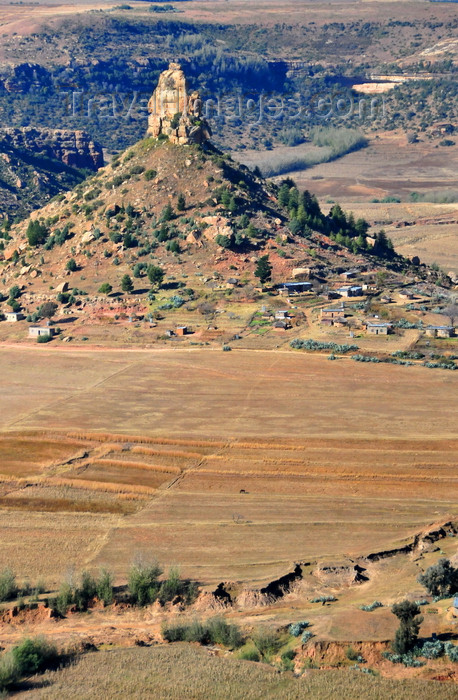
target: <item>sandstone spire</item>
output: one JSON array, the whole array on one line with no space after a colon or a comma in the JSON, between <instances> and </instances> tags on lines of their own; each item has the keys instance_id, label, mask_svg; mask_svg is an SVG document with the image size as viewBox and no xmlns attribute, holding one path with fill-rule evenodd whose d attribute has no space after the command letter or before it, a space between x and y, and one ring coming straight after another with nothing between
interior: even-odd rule
<instances>
[{"instance_id":1,"label":"sandstone spire","mask_svg":"<svg viewBox=\"0 0 458 700\"><path fill-rule=\"evenodd\" d=\"M191 143L202 143L210 138L211 130L207 122L202 116L202 102L198 92L194 92L189 95L187 81L181 66L176 63L170 63L169 68L160 75L158 84L148 104L148 110L149 114L147 135L157 137L162 134L166 135L172 143L186 144Z\"/></svg>"}]
</instances>

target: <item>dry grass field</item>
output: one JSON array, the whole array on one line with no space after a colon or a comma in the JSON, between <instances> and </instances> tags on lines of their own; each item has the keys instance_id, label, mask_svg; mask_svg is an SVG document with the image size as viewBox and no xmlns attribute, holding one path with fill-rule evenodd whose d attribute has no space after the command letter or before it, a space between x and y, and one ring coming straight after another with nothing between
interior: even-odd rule
<instances>
[{"instance_id":1,"label":"dry grass field","mask_svg":"<svg viewBox=\"0 0 458 700\"><path fill-rule=\"evenodd\" d=\"M266 665L211 655L208 651L183 644L176 644L172 646L131 649L116 649L85 655L75 664L65 669L31 679L28 691L19 692L15 697L21 700L50 700L76 696L81 700L127 698L140 698L153 697L159 700L182 700L186 698L197 700L220 700L225 697L234 700L298 700L307 696L317 700L336 698L375 700L394 698L400 700L453 700L456 696L456 688L452 685L440 684L411 679L400 681L369 677L354 671L309 671L305 677L294 678L292 674L281 674Z\"/></svg>"},{"instance_id":2,"label":"dry grass field","mask_svg":"<svg viewBox=\"0 0 458 700\"><path fill-rule=\"evenodd\" d=\"M289 352L221 351L98 351L67 349L15 349L1 348L4 390L0 399L1 437L0 550L3 560L11 562L20 577L40 576L55 587L69 566L109 567L121 583L135 554L156 556L164 566L179 564L183 573L211 586L225 579L243 586L259 585L290 570L294 561L319 561L361 556L400 544L433 523L455 516L457 487L455 423L456 383L453 374L414 367L360 365L347 360L330 364L325 357Z\"/></svg>"}]
</instances>

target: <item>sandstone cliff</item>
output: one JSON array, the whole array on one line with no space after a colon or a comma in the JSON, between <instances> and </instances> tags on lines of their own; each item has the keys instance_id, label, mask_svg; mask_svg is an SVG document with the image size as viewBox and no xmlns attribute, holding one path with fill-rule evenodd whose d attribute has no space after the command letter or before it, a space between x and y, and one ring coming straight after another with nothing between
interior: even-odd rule
<instances>
[{"instance_id":1,"label":"sandstone cliff","mask_svg":"<svg viewBox=\"0 0 458 700\"><path fill-rule=\"evenodd\" d=\"M92 140L88 135L81 131L39 129L31 127L13 128L0 128L0 218L9 217L24 216L34 209L44 205L51 197L73 187L84 178L83 169L95 171L103 165L103 154L101 146Z\"/></svg>"},{"instance_id":2,"label":"sandstone cliff","mask_svg":"<svg viewBox=\"0 0 458 700\"><path fill-rule=\"evenodd\" d=\"M81 131L42 129L31 127L22 127L20 128L0 128L0 151L5 152L12 149L27 152L34 155L40 154L58 160L71 167L95 170L103 166L104 162L102 147L91 139L85 132Z\"/></svg>"}]
</instances>

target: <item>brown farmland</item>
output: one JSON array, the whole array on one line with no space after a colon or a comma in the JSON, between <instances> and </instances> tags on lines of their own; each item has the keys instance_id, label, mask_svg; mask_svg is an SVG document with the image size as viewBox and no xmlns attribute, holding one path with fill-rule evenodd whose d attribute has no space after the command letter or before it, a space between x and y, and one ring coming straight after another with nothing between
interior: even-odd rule
<instances>
[{"instance_id":1,"label":"brown farmland","mask_svg":"<svg viewBox=\"0 0 458 700\"><path fill-rule=\"evenodd\" d=\"M164 565L179 564L183 573L209 585L227 579L255 585L288 571L292 562L356 556L395 546L432 523L455 515L457 490L455 425L456 379L452 373L412 367L362 365L346 360L330 364L325 356L289 352L147 351L113 350L14 349L2 347L3 391L0 400L2 464L0 549L2 560L11 562L20 577L38 575L56 586L69 566L108 566L121 582L136 552L156 556Z\"/></svg>"}]
</instances>

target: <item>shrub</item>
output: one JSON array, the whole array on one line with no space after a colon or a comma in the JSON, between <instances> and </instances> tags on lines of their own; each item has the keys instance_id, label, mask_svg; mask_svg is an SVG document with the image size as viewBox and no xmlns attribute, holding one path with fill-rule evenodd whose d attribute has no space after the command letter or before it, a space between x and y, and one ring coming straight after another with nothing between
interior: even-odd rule
<instances>
[{"instance_id":1,"label":"shrub","mask_svg":"<svg viewBox=\"0 0 458 700\"><path fill-rule=\"evenodd\" d=\"M0 602L8 601L15 598L18 592L18 588L16 584L16 580L14 572L8 567L5 567L0 574Z\"/></svg>"},{"instance_id":2,"label":"shrub","mask_svg":"<svg viewBox=\"0 0 458 700\"><path fill-rule=\"evenodd\" d=\"M0 657L0 691L4 692L14 686L18 682L20 675L18 665L14 657L12 652L7 652Z\"/></svg>"},{"instance_id":3,"label":"shrub","mask_svg":"<svg viewBox=\"0 0 458 700\"><path fill-rule=\"evenodd\" d=\"M245 660L255 662L259 662L261 657L260 657L259 653L255 648L251 647L248 648L243 650L239 653L238 658L242 660Z\"/></svg>"},{"instance_id":4,"label":"shrub","mask_svg":"<svg viewBox=\"0 0 458 700\"><path fill-rule=\"evenodd\" d=\"M339 353L344 354L359 349L357 345L339 344L331 342L322 342L309 339L305 340L295 339L290 342L290 346L294 349L301 349L315 351L326 350L330 350L335 353Z\"/></svg>"},{"instance_id":5,"label":"shrub","mask_svg":"<svg viewBox=\"0 0 458 700\"><path fill-rule=\"evenodd\" d=\"M293 661L296 655L296 651L293 649L289 649L282 653L281 658L282 665L284 670L290 671L294 671L294 663Z\"/></svg>"},{"instance_id":6,"label":"shrub","mask_svg":"<svg viewBox=\"0 0 458 700\"><path fill-rule=\"evenodd\" d=\"M301 642L302 644L306 644L313 636L313 633L310 631L304 631L301 637Z\"/></svg>"},{"instance_id":7,"label":"shrub","mask_svg":"<svg viewBox=\"0 0 458 700\"><path fill-rule=\"evenodd\" d=\"M58 656L56 647L48 642L47 640L41 637L34 640L27 638L20 644L12 649L12 655L17 667L18 672L20 676L31 675L43 670L52 663L55 662Z\"/></svg>"},{"instance_id":8,"label":"shrub","mask_svg":"<svg viewBox=\"0 0 458 700\"><path fill-rule=\"evenodd\" d=\"M65 616L70 606L74 605L79 612L83 612L87 610L93 600L97 597L106 605L112 604L114 597L111 573L103 569L98 580L87 572L83 572L81 577L80 586L74 587L66 582L61 585L58 595L52 602L52 609L60 615Z\"/></svg>"},{"instance_id":9,"label":"shrub","mask_svg":"<svg viewBox=\"0 0 458 700\"><path fill-rule=\"evenodd\" d=\"M261 655L265 660L269 660L273 655L277 653L281 646L281 641L279 638L277 631L263 628L259 628L252 637L253 642Z\"/></svg>"},{"instance_id":10,"label":"shrub","mask_svg":"<svg viewBox=\"0 0 458 700\"><path fill-rule=\"evenodd\" d=\"M355 661L358 659L359 655L351 646L346 649L346 656L348 660Z\"/></svg>"},{"instance_id":11,"label":"shrub","mask_svg":"<svg viewBox=\"0 0 458 700\"><path fill-rule=\"evenodd\" d=\"M155 178L157 174L157 171L153 169L147 169L144 174L145 180L149 181Z\"/></svg>"},{"instance_id":12,"label":"shrub","mask_svg":"<svg viewBox=\"0 0 458 700\"><path fill-rule=\"evenodd\" d=\"M184 306L185 301L182 296L177 295L175 295L170 298L170 304L171 304L173 308L180 308L183 304Z\"/></svg>"},{"instance_id":13,"label":"shrub","mask_svg":"<svg viewBox=\"0 0 458 700\"><path fill-rule=\"evenodd\" d=\"M47 343L51 341L52 340L52 336L50 335L44 334L46 335L39 335L37 338L37 343L43 344L41 343Z\"/></svg>"},{"instance_id":14,"label":"shrub","mask_svg":"<svg viewBox=\"0 0 458 700\"><path fill-rule=\"evenodd\" d=\"M243 637L238 626L234 624L229 624L223 617L216 617L209 620L207 624L209 633L212 643L219 644L232 648L239 648L243 643Z\"/></svg>"},{"instance_id":15,"label":"shrub","mask_svg":"<svg viewBox=\"0 0 458 700\"><path fill-rule=\"evenodd\" d=\"M75 258L71 258L67 261L66 265L66 268L67 270L72 272L76 271L78 267L76 261L73 259Z\"/></svg>"},{"instance_id":16,"label":"shrub","mask_svg":"<svg viewBox=\"0 0 458 700\"><path fill-rule=\"evenodd\" d=\"M384 606L383 605L380 601L375 601L371 604L367 605L362 605L361 604L360 609L364 611L371 612L376 609Z\"/></svg>"},{"instance_id":17,"label":"shrub","mask_svg":"<svg viewBox=\"0 0 458 700\"><path fill-rule=\"evenodd\" d=\"M444 645L439 639L435 641L426 641L423 645L419 651L419 655L425 658L430 659L436 659L442 656L445 650Z\"/></svg>"},{"instance_id":18,"label":"shrub","mask_svg":"<svg viewBox=\"0 0 458 700\"><path fill-rule=\"evenodd\" d=\"M73 591L73 600L78 611L82 612L87 610L91 601L95 598L97 591L97 583L93 576L92 576L87 572L82 572L81 585Z\"/></svg>"},{"instance_id":19,"label":"shrub","mask_svg":"<svg viewBox=\"0 0 458 700\"><path fill-rule=\"evenodd\" d=\"M290 634L294 637L299 637L304 630L308 627L310 623L307 621L300 621L302 622L293 623L289 626L288 630Z\"/></svg>"},{"instance_id":20,"label":"shrub","mask_svg":"<svg viewBox=\"0 0 458 700\"><path fill-rule=\"evenodd\" d=\"M107 282L105 282L99 287L98 291L99 293L108 295L109 294L112 292L112 285Z\"/></svg>"},{"instance_id":21,"label":"shrub","mask_svg":"<svg viewBox=\"0 0 458 700\"><path fill-rule=\"evenodd\" d=\"M446 642L444 646L445 651L450 661L456 663L458 662L458 646L454 646L452 642Z\"/></svg>"},{"instance_id":22,"label":"shrub","mask_svg":"<svg viewBox=\"0 0 458 700\"><path fill-rule=\"evenodd\" d=\"M130 170L130 175L135 175L143 173L145 169L144 166L140 165L134 165Z\"/></svg>"},{"instance_id":23,"label":"shrub","mask_svg":"<svg viewBox=\"0 0 458 700\"><path fill-rule=\"evenodd\" d=\"M203 644L219 644L233 648L239 648L243 643L243 638L239 628L235 625L230 625L222 618L217 617L209 620L205 624L195 619L190 623L176 623L168 626L165 623L162 629L162 635L166 641L173 642L179 641L196 642Z\"/></svg>"},{"instance_id":24,"label":"shrub","mask_svg":"<svg viewBox=\"0 0 458 700\"><path fill-rule=\"evenodd\" d=\"M173 567L169 571L168 578L160 584L158 598L161 605L174 600L178 595L185 604L191 604L197 596L198 591L196 583L186 579L181 579L177 568Z\"/></svg>"},{"instance_id":25,"label":"shrub","mask_svg":"<svg viewBox=\"0 0 458 700\"><path fill-rule=\"evenodd\" d=\"M337 600L336 596L330 595L322 595L320 596L315 597L309 601L313 603L322 602L320 603L333 602Z\"/></svg>"},{"instance_id":26,"label":"shrub","mask_svg":"<svg viewBox=\"0 0 458 700\"><path fill-rule=\"evenodd\" d=\"M156 561L148 564L138 563L133 565L130 570L128 580L128 588L131 599L134 604L141 606L154 602L158 597L160 586L158 579L162 572L162 570Z\"/></svg>"}]
</instances>

